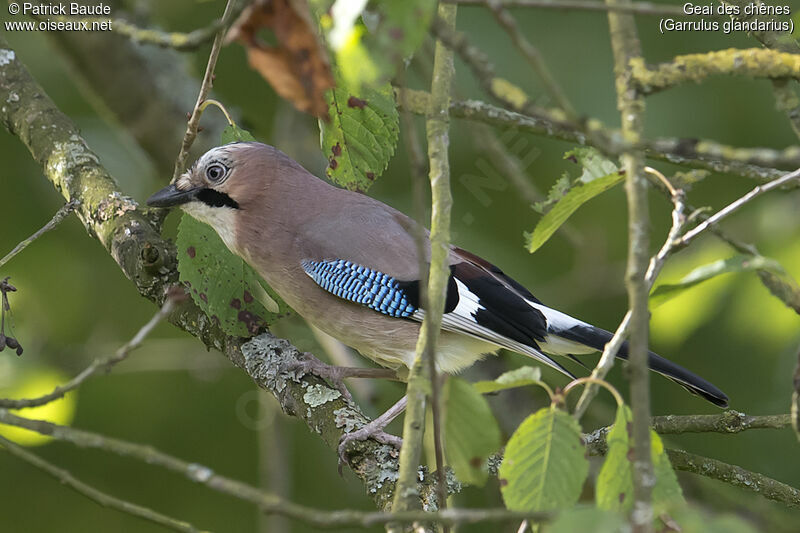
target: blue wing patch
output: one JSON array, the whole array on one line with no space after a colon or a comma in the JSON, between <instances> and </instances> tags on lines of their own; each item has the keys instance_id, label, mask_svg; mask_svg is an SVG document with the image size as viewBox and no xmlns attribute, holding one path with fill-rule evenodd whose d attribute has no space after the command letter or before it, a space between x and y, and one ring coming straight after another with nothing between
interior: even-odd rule
<instances>
[{"instance_id":1,"label":"blue wing patch","mask_svg":"<svg viewBox=\"0 0 800 533\"><path fill-rule=\"evenodd\" d=\"M374 310L389 316L402 318L411 317L417 309L407 296L396 279L383 273L371 269L367 267L343 260L320 261L304 260L302 265L306 273L323 289L343 299L362 304Z\"/></svg>"}]
</instances>

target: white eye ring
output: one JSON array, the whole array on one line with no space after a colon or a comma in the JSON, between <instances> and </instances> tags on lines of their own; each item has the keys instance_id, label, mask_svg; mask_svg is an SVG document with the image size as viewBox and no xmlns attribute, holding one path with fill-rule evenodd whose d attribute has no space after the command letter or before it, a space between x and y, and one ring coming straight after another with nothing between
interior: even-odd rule
<instances>
[{"instance_id":1,"label":"white eye ring","mask_svg":"<svg viewBox=\"0 0 800 533\"><path fill-rule=\"evenodd\" d=\"M217 163L213 163L206 168L206 177L210 180L214 182L220 181L227 173L226 167L221 164Z\"/></svg>"}]
</instances>

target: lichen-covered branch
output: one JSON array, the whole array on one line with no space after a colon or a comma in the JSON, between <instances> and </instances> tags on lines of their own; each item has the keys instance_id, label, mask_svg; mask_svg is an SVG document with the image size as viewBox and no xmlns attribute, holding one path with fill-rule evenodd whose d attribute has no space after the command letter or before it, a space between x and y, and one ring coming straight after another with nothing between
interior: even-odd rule
<instances>
[{"instance_id":1,"label":"lichen-covered branch","mask_svg":"<svg viewBox=\"0 0 800 533\"><path fill-rule=\"evenodd\" d=\"M768 499L785 504L791 507L800 507L800 489L791 486L761 474L711 458L705 457L679 450L668 449L667 454L673 467L677 470L693 473L721 481L759 494Z\"/></svg>"},{"instance_id":2,"label":"lichen-covered branch","mask_svg":"<svg viewBox=\"0 0 800 533\"><path fill-rule=\"evenodd\" d=\"M800 166L800 158L796 154L765 148L741 148L728 146L706 140L671 138L659 138L651 140L642 139L637 147L644 150L646 156L650 159L723 173L729 173L761 181L768 181L783 175L781 170L758 165L752 162L779 162L791 168ZM584 145L592 145L605 150L608 155L618 155L624 150L634 148L626 143L618 130L607 129L596 120L590 119L585 122L586 127L594 131L596 137L606 136L611 140L601 145L594 144L577 125L540 116L532 116L509 110L476 100L451 101L451 117L480 122L499 127L515 128L525 132ZM403 98L397 97L400 105L408 105L410 111L416 114L425 114L430 96L424 91L403 90Z\"/></svg>"},{"instance_id":3,"label":"lichen-covered branch","mask_svg":"<svg viewBox=\"0 0 800 533\"><path fill-rule=\"evenodd\" d=\"M628 375L630 382L630 401L633 415L631 437L633 452L632 462L634 499L631 523L635 532L645 533L652 530L653 513L651 495L655 480L652 461L649 423L650 411L650 396L648 360L648 287L645 279L649 261L649 215L643 153L634 149L622 153L621 162L626 174L625 185L628 209L628 258L625 278L630 316L629 335L629 358ZM630 65L642 56L633 16L610 11L608 16L616 82L617 106L620 112L623 138L634 147L640 142L643 131L645 105L643 95L634 87ZM607 5L628 5L630 0L606 0Z\"/></svg>"},{"instance_id":4,"label":"lichen-covered branch","mask_svg":"<svg viewBox=\"0 0 800 533\"><path fill-rule=\"evenodd\" d=\"M166 516L153 510L110 495L74 477L69 471L52 464L27 450L23 447L5 438L0 435L0 445L10 454L30 464L52 476L62 484L103 506L109 507L134 516L144 519L172 530L190 533L196 533L200 531L189 523Z\"/></svg>"},{"instance_id":5,"label":"lichen-covered branch","mask_svg":"<svg viewBox=\"0 0 800 533\"><path fill-rule=\"evenodd\" d=\"M632 58L630 64L633 80L639 91L646 96L688 82L700 82L713 75L739 75L755 78L763 78L776 79L785 78L800 79L800 55L759 48L747 49L733 49L677 56L670 61L649 67L645 63L643 58Z\"/></svg>"}]
</instances>

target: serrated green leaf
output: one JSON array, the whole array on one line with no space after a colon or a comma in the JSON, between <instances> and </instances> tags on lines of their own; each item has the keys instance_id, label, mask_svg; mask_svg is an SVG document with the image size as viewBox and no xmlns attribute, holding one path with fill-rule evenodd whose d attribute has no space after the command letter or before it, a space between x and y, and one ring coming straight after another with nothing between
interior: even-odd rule
<instances>
[{"instance_id":1,"label":"serrated green leaf","mask_svg":"<svg viewBox=\"0 0 800 533\"><path fill-rule=\"evenodd\" d=\"M445 424L445 449L448 464L452 467L458 479L471 485L482 486L488 477L487 458L501 447L501 436L499 427L486 399L467 382L458 378L450 377L445 387L446 411Z\"/></svg>"},{"instance_id":2,"label":"serrated green leaf","mask_svg":"<svg viewBox=\"0 0 800 533\"><path fill-rule=\"evenodd\" d=\"M568 173L565 172L551 187L545 200L534 203L532 207L537 212L542 215L543 215L565 195L569 190L571 185L571 181Z\"/></svg>"},{"instance_id":3,"label":"serrated green leaf","mask_svg":"<svg viewBox=\"0 0 800 533\"><path fill-rule=\"evenodd\" d=\"M596 149L591 147L579 147L565 153L564 158L571 160L581 165L583 172L576 182L589 183L597 179L619 172L619 168L614 162L607 158Z\"/></svg>"},{"instance_id":4,"label":"serrated green leaf","mask_svg":"<svg viewBox=\"0 0 800 533\"><path fill-rule=\"evenodd\" d=\"M243 129L233 124L230 124L224 128L221 134L221 144L227 144L233 142L241 142L256 141L256 139L251 135L249 131Z\"/></svg>"},{"instance_id":5,"label":"serrated green leaf","mask_svg":"<svg viewBox=\"0 0 800 533\"><path fill-rule=\"evenodd\" d=\"M598 508L625 512L631 511L633 502L633 488L632 463L630 458L631 446L629 433L632 416L629 406L623 405L618 407L614 425L607 436L608 452L597 479L596 498ZM656 484L653 490L653 506L660 513L673 505L684 503L682 492L673 469L666 454L660 437L651 429L651 453L656 479Z\"/></svg>"},{"instance_id":6,"label":"serrated green leaf","mask_svg":"<svg viewBox=\"0 0 800 533\"><path fill-rule=\"evenodd\" d=\"M736 255L732 257L712 262L695 268L685 276L678 283L670 284L661 284L655 287L650 295L650 308L655 308L690 288L720 275L728 273L764 270L780 273L786 272L778 262L761 256Z\"/></svg>"},{"instance_id":7,"label":"serrated green leaf","mask_svg":"<svg viewBox=\"0 0 800 533\"><path fill-rule=\"evenodd\" d=\"M548 407L530 415L517 429L507 444L504 458L498 473L503 498L507 508L522 511L547 511L563 509L572 505L577 501L588 473L589 464L581 440L580 426L571 415L554 407Z\"/></svg>"},{"instance_id":8,"label":"serrated green leaf","mask_svg":"<svg viewBox=\"0 0 800 533\"><path fill-rule=\"evenodd\" d=\"M544 533L572 533L581 532L604 533L621 533L629 529L629 525L623 516L619 513L588 506L577 506L560 513L553 522L544 528Z\"/></svg>"},{"instance_id":9,"label":"serrated green leaf","mask_svg":"<svg viewBox=\"0 0 800 533\"><path fill-rule=\"evenodd\" d=\"M322 150L329 162L325 172L335 182L351 190L365 191L386 168L397 144L399 128L399 117L396 109L391 86L386 84L379 90L364 88L359 98L344 86L340 86L328 92L326 97L329 104L330 122L320 122Z\"/></svg>"},{"instance_id":10,"label":"serrated green leaf","mask_svg":"<svg viewBox=\"0 0 800 533\"><path fill-rule=\"evenodd\" d=\"M538 384L541 382L541 371L540 367L524 366L517 369L506 372L494 380L488 381L480 381L472 384L476 391L483 394L519 387Z\"/></svg>"},{"instance_id":11,"label":"serrated green leaf","mask_svg":"<svg viewBox=\"0 0 800 533\"><path fill-rule=\"evenodd\" d=\"M557 202L550 211L541 218L532 233L526 233L528 251L532 253L541 247L566 220L582 205L596 196L611 188L623 180L623 176L617 173L613 173L596 179L588 183L574 187L562 198Z\"/></svg>"},{"instance_id":12,"label":"serrated green leaf","mask_svg":"<svg viewBox=\"0 0 800 533\"><path fill-rule=\"evenodd\" d=\"M186 286L194 302L213 320L217 321L226 333L233 336L248 337L256 333L260 327L271 324L279 317L289 312L288 306L270 289L266 287L258 274L240 258L229 251L217 234L210 226L184 214L179 225L176 244L178 259L179 278Z\"/></svg>"}]
</instances>

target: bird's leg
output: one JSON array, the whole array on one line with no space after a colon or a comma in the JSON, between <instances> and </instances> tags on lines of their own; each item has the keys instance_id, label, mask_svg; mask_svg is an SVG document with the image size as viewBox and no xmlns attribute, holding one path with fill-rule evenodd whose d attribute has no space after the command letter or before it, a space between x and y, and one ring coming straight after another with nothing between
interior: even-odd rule
<instances>
[{"instance_id":1,"label":"bird's leg","mask_svg":"<svg viewBox=\"0 0 800 533\"><path fill-rule=\"evenodd\" d=\"M323 362L310 353L304 352L302 357L292 363L290 370L298 370L315 375L330 382L334 386L336 387L345 399L352 402L352 397L344 384L343 379L348 378L369 378L398 379L396 372L390 369L378 368L342 367L329 365Z\"/></svg>"},{"instance_id":2,"label":"bird's leg","mask_svg":"<svg viewBox=\"0 0 800 533\"><path fill-rule=\"evenodd\" d=\"M339 454L340 466L347 461L345 455L347 445L353 441L362 441L371 438L383 444L388 444L394 446L399 449L402 444L402 438L387 433L383 431L386 427L391 422L405 410L408 397L404 396L385 412L381 415L357 430L345 434L340 438L338 450Z\"/></svg>"}]
</instances>

